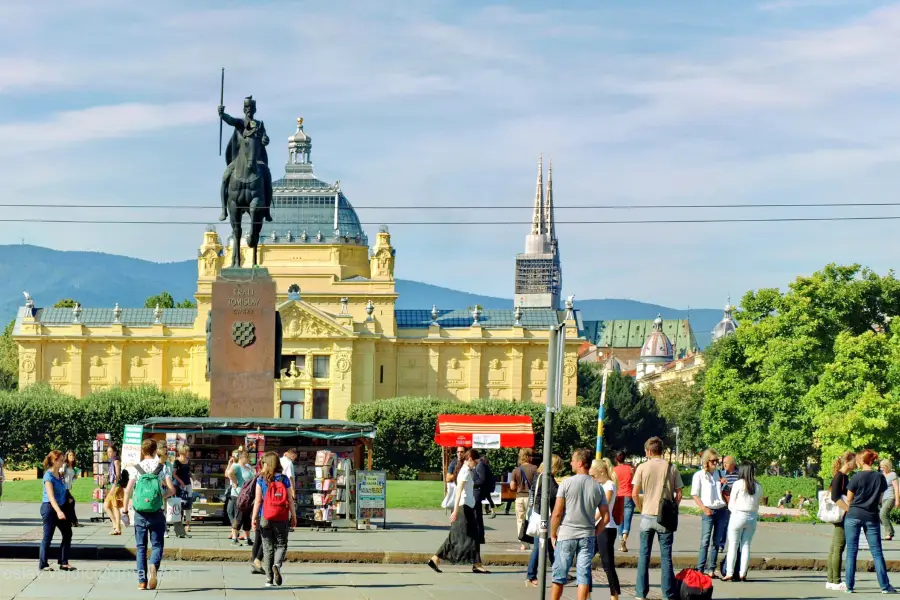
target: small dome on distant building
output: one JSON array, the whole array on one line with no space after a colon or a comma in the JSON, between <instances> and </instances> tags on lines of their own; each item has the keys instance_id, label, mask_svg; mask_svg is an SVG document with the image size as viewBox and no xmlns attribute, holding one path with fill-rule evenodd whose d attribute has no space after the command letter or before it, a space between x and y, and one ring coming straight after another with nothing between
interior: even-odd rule
<instances>
[{"instance_id":1,"label":"small dome on distant building","mask_svg":"<svg viewBox=\"0 0 900 600\"><path fill-rule=\"evenodd\" d=\"M734 308L729 299L724 309L724 317L714 328L711 335L711 339L713 342L733 334L735 333L737 326L732 315Z\"/></svg>"},{"instance_id":2,"label":"small dome on distant building","mask_svg":"<svg viewBox=\"0 0 900 600\"><path fill-rule=\"evenodd\" d=\"M671 342L662 329L663 321L659 314L653 324L653 330L647 338L640 352L640 362L647 363L663 363L672 361L674 357L674 349Z\"/></svg>"}]
</instances>

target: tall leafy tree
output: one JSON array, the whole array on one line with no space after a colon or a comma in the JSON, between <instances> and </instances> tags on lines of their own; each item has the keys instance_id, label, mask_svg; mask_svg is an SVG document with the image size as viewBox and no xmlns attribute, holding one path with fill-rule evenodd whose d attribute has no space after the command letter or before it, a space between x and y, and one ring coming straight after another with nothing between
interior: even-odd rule
<instances>
[{"instance_id":1,"label":"tall leafy tree","mask_svg":"<svg viewBox=\"0 0 900 600\"><path fill-rule=\"evenodd\" d=\"M604 447L608 449L623 450L630 454L643 454L643 445L648 438L654 436L666 437L667 427L651 394L640 391L633 377L625 374L613 372L608 376L604 423ZM598 374L583 398L579 398L580 405L598 410L602 388L602 374Z\"/></svg>"},{"instance_id":2,"label":"tall leafy tree","mask_svg":"<svg viewBox=\"0 0 900 600\"><path fill-rule=\"evenodd\" d=\"M784 294L775 288L746 293L736 316L741 325L735 334L724 340L703 381L705 400L702 412L702 426L706 443L726 452L753 459L760 465L775 461L789 469L800 467L818 454L813 417L818 409L807 395L834 359L836 340L843 331L855 336L885 328L889 315L900 314L900 285L891 272L883 277L858 265L842 266L831 264L811 276L797 278Z\"/></svg>"},{"instance_id":3,"label":"tall leafy tree","mask_svg":"<svg viewBox=\"0 0 900 600\"><path fill-rule=\"evenodd\" d=\"M680 380L666 383L654 389L650 393L656 401L660 414L670 429L678 427L678 441L680 449L689 452L699 452L702 448L701 412L703 401L702 387L694 385L690 385ZM669 441L674 442L674 432L672 432Z\"/></svg>"}]
</instances>

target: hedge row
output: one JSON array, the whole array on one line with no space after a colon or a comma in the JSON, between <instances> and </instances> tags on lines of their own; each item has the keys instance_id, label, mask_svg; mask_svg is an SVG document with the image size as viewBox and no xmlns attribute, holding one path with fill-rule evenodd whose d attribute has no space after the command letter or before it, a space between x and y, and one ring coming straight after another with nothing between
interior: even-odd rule
<instances>
[{"instance_id":1,"label":"hedge row","mask_svg":"<svg viewBox=\"0 0 900 600\"><path fill-rule=\"evenodd\" d=\"M817 502L817 493L822 487L820 481L814 478L788 477L764 475L758 475L757 480L763 488L763 496L768 498L768 506L777 506L779 499L783 496L785 491L790 490L795 501L801 496L808 498L813 502ZM690 470L680 469L684 488L683 495L689 497L693 475L697 470Z\"/></svg>"},{"instance_id":2,"label":"hedge row","mask_svg":"<svg viewBox=\"0 0 900 600\"><path fill-rule=\"evenodd\" d=\"M375 468L387 470L400 478L413 479L419 471L437 472L441 471L441 448L434 443L434 435L438 414L528 415L532 417L535 434L535 450L542 451L543 444L544 405L525 401L491 400L479 400L464 402L423 397L403 397L350 405L348 420L373 423L378 428L374 446ZM554 417L553 448L567 463L573 449L581 447L593 448L596 437L596 412L589 408L566 406ZM489 457L493 471L498 478L516 466L518 448L492 450Z\"/></svg>"},{"instance_id":3,"label":"hedge row","mask_svg":"<svg viewBox=\"0 0 900 600\"><path fill-rule=\"evenodd\" d=\"M97 433L108 432L116 445L120 445L125 425L136 423L153 416L172 416L199 417L208 416L209 402L190 393L178 392L164 392L153 386L113 389L109 391L94 393L80 399L56 391L45 385L32 385L19 392L0 392L0 456L5 459L10 470L38 467L51 449L74 449L81 465L90 467L92 453L91 444Z\"/></svg>"}]
</instances>

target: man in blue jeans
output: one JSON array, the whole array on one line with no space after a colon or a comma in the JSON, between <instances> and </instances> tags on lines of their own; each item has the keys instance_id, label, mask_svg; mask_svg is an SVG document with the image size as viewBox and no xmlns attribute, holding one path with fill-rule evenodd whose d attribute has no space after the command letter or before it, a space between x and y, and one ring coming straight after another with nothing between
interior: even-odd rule
<instances>
[{"instance_id":1,"label":"man in blue jeans","mask_svg":"<svg viewBox=\"0 0 900 600\"><path fill-rule=\"evenodd\" d=\"M675 600L679 597L675 582L672 557L672 550L674 539L674 531L669 531L656 522L659 509L668 476L668 485L667 498L673 498L677 505L681 502L683 484L678 470L662 458L664 447L662 440L657 437L651 437L645 444L646 462L639 465L634 475L632 497L641 514L640 527L641 538L636 587L636 600L645 600L649 594L649 570L654 534L659 537L661 561L661 588L663 599Z\"/></svg>"},{"instance_id":2,"label":"man in blue jeans","mask_svg":"<svg viewBox=\"0 0 900 600\"><path fill-rule=\"evenodd\" d=\"M604 530L609 520L609 508L605 494L589 474L593 453L583 448L572 453L571 467L575 475L560 484L550 523L550 539L555 551L552 578L552 600L560 600L573 560L576 564L576 580L578 587L577 600L587 600L590 596L592 559L595 553L595 536ZM600 518L595 517L599 509Z\"/></svg>"},{"instance_id":3,"label":"man in blue jeans","mask_svg":"<svg viewBox=\"0 0 900 600\"><path fill-rule=\"evenodd\" d=\"M142 442L142 460L136 465L129 466L129 482L124 495L124 506L128 507L134 495L134 522L139 590L155 590L157 586L157 576L161 563L164 545L164 536L166 531L165 508L166 499L175 495L175 489L168 472L162 468L157 453L157 441L148 438ZM142 510L142 503L145 499L139 496L146 489L138 481L141 475L152 474L157 478L160 489L162 509ZM147 546L148 534L150 539L151 553L148 569ZM134 494L137 487L138 495Z\"/></svg>"}]
</instances>

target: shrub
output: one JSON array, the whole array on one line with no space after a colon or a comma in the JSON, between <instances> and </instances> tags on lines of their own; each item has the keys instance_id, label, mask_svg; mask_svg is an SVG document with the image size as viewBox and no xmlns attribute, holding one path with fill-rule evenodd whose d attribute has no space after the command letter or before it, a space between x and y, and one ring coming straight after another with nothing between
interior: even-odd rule
<instances>
[{"instance_id":1,"label":"shrub","mask_svg":"<svg viewBox=\"0 0 900 600\"><path fill-rule=\"evenodd\" d=\"M483 400L464 402L424 397L404 397L350 405L348 413L349 420L372 423L378 428L374 446L374 458L375 468L386 470L395 474L409 474L421 471L441 471L441 448L434 443L434 436L438 414L528 415L532 417L535 434L535 450L541 452L543 448L544 405L525 401ZM588 408L565 406L554 418L554 452L567 460L573 449L580 447L593 447L596 436L596 412ZM491 470L498 476L513 469L517 463L517 448L504 448L490 453Z\"/></svg>"},{"instance_id":2,"label":"shrub","mask_svg":"<svg viewBox=\"0 0 900 600\"><path fill-rule=\"evenodd\" d=\"M817 501L818 490L822 488L820 481L814 478L790 477L763 475L758 475L757 480L763 488L763 497L767 497L769 506L777 506L778 501L783 495L786 490L791 490L795 502L801 496L809 498L814 505ZM684 488L684 496L689 498L693 474L697 471L680 469Z\"/></svg>"},{"instance_id":3,"label":"shrub","mask_svg":"<svg viewBox=\"0 0 900 600\"><path fill-rule=\"evenodd\" d=\"M10 468L36 468L51 449L74 449L82 467L89 469L92 462L92 442L97 433L108 432L116 445L120 445L125 424L137 423L146 418L157 416L172 416L195 417L208 416L208 402L191 393L162 391L152 386L113 389L108 391L93 393L80 399L56 391L45 385L40 384L30 386L19 392L0 392L0 455L10 462Z\"/></svg>"}]
</instances>

